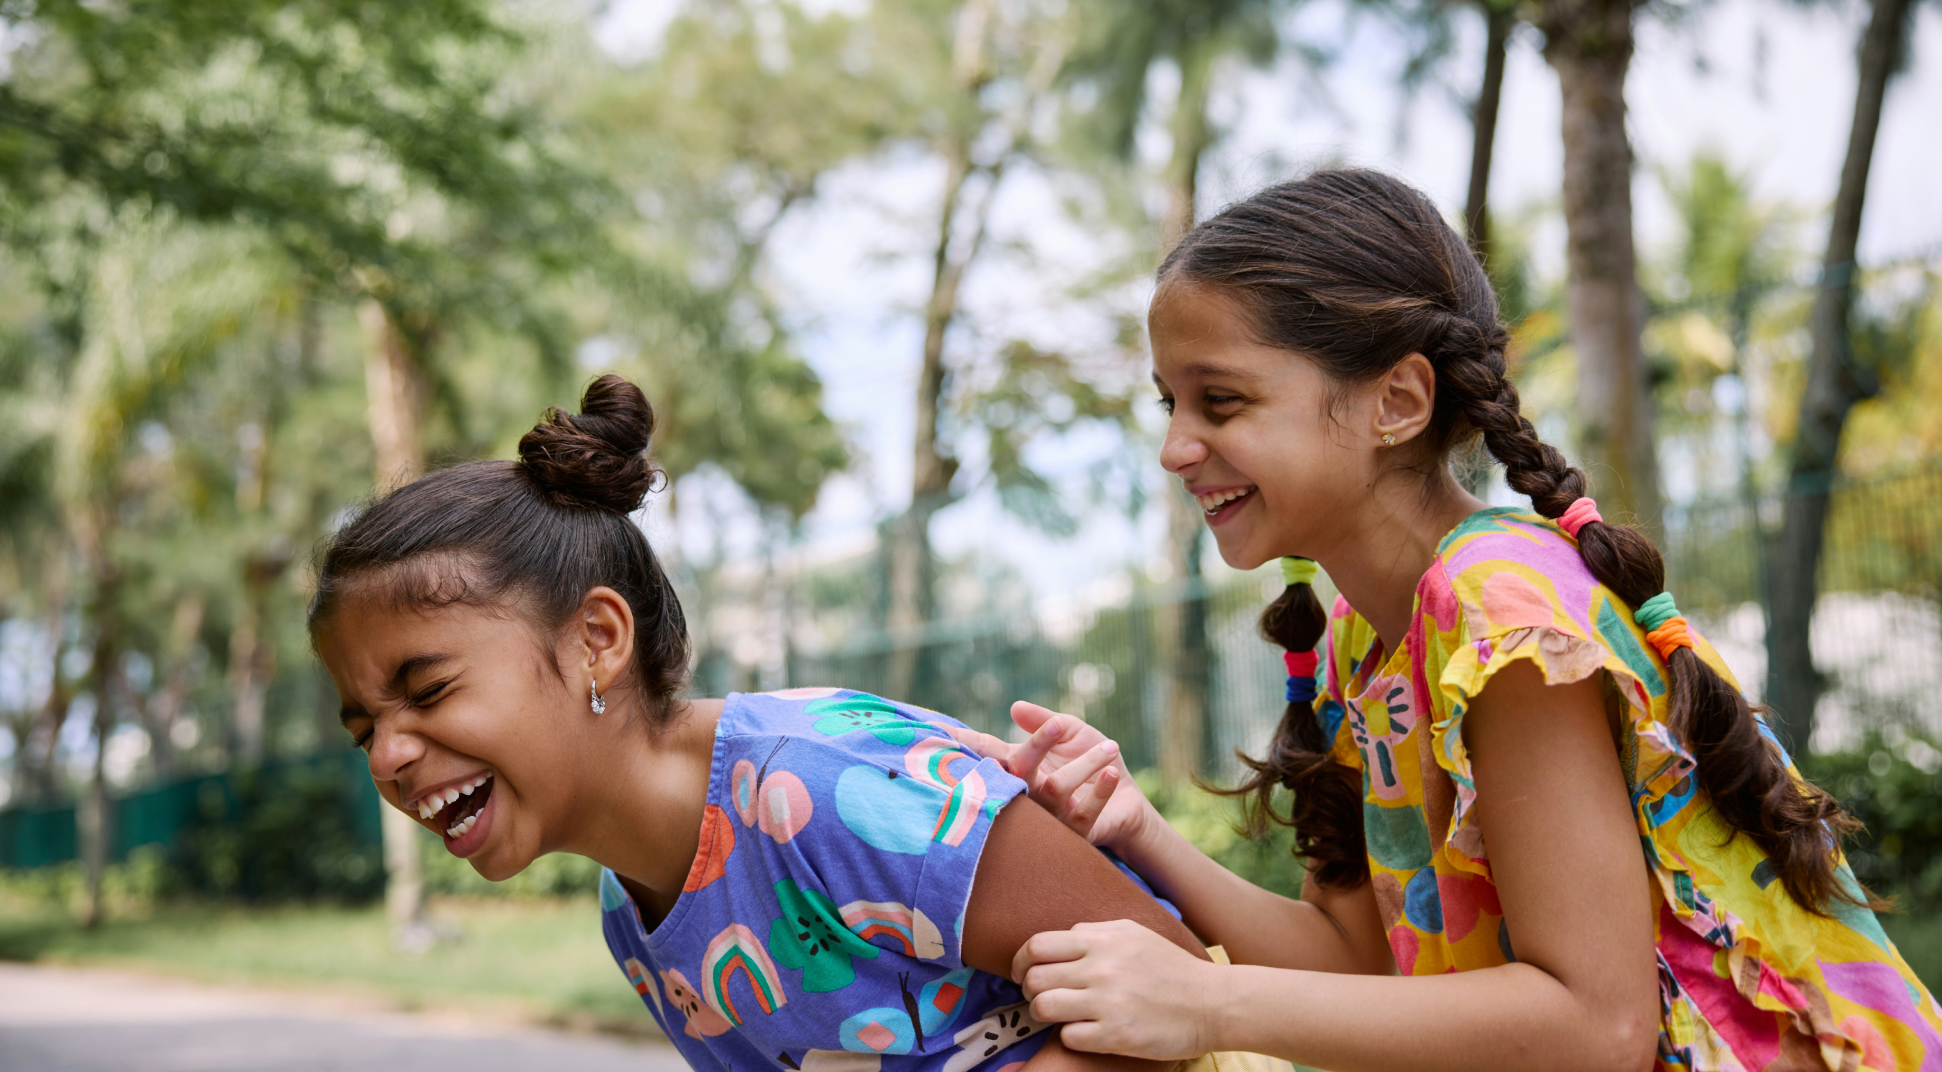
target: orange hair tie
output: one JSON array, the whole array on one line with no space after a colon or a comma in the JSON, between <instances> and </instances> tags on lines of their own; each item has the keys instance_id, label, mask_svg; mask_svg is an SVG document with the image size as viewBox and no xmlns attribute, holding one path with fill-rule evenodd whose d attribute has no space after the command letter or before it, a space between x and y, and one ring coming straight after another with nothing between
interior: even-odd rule
<instances>
[{"instance_id":1,"label":"orange hair tie","mask_svg":"<svg viewBox=\"0 0 1942 1072\"><path fill-rule=\"evenodd\" d=\"M1646 634L1646 639L1660 654L1663 660L1669 661L1674 650L1683 647L1692 649L1693 645L1686 617L1677 616L1667 620L1656 628Z\"/></svg>"}]
</instances>

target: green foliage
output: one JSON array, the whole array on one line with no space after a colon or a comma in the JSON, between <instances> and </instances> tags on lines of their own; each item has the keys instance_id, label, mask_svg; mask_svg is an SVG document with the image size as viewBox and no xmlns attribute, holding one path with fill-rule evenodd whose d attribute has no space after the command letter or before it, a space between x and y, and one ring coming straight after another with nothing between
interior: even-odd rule
<instances>
[{"instance_id":1,"label":"green foliage","mask_svg":"<svg viewBox=\"0 0 1942 1072\"><path fill-rule=\"evenodd\" d=\"M452 855L428 833L420 852L426 893L474 898L508 898L530 900L598 894L600 865L588 858L568 853L553 853L539 857L522 872L502 882L492 882L483 878L465 861Z\"/></svg>"},{"instance_id":2,"label":"green foliage","mask_svg":"<svg viewBox=\"0 0 1942 1072\"><path fill-rule=\"evenodd\" d=\"M1803 774L1836 796L1850 815L1863 823L1867 830L1848 848L1849 861L1857 877L1875 893L1893 898L1900 910L1916 917L1942 913L1942 811L1934 806L1942 791L1942 753L1931 738L1894 728L1868 733L1857 747L1836 753L1807 755L1802 764Z\"/></svg>"},{"instance_id":3,"label":"green foliage","mask_svg":"<svg viewBox=\"0 0 1942 1072\"><path fill-rule=\"evenodd\" d=\"M1241 832L1241 801L1215 794L1193 785L1168 790L1157 770L1139 771L1135 778L1170 824L1204 853L1243 879L1290 898L1299 898L1305 871L1295 852L1291 829L1277 825L1268 836L1258 840L1245 837Z\"/></svg>"}]
</instances>

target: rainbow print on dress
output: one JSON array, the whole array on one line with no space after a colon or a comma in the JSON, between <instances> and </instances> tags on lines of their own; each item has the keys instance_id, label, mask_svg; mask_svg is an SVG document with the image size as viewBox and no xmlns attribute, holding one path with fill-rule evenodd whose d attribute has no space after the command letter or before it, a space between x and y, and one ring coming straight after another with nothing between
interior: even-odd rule
<instances>
[{"instance_id":1,"label":"rainbow print on dress","mask_svg":"<svg viewBox=\"0 0 1942 1072\"><path fill-rule=\"evenodd\" d=\"M946 950L941 933L935 924L919 909L912 909L900 903L886 902L854 901L840 908L841 919L846 927L867 941L882 936L891 936L899 942L905 954L921 960L934 960L943 956Z\"/></svg>"},{"instance_id":2,"label":"rainbow print on dress","mask_svg":"<svg viewBox=\"0 0 1942 1072\"><path fill-rule=\"evenodd\" d=\"M725 928L707 946L703 959L702 984L704 1001L738 1027L744 1022L728 993L728 982L738 969L746 974L763 1013L770 1014L788 1002L778 973L754 932L744 925L736 923Z\"/></svg>"},{"instance_id":3,"label":"rainbow print on dress","mask_svg":"<svg viewBox=\"0 0 1942 1072\"><path fill-rule=\"evenodd\" d=\"M949 794L932 835L932 840L951 846L960 845L977 821L979 813L987 798L987 790L982 777L975 769L977 760L957 747L954 741L948 738L931 737L920 740L905 754L905 765L910 774L922 782L947 790ZM952 760L969 761L975 767L960 779L949 770Z\"/></svg>"}]
</instances>

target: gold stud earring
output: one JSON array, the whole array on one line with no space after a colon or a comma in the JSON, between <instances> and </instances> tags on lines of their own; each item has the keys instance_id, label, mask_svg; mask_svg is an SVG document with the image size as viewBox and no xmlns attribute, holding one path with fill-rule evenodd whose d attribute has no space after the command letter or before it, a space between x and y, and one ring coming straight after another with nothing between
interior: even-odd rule
<instances>
[{"instance_id":1,"label":"gold stud earring","mask_svg":"<svg viewBox=\"0 0 1942 1072\"><path fill-rule=\"evenodd\" d=\"M1394 445L1395 441L1395 437L1394 434L1386 433L1382 436L1382 440L1383 445L1388 446Z\"/></svg>"}]
</instances>

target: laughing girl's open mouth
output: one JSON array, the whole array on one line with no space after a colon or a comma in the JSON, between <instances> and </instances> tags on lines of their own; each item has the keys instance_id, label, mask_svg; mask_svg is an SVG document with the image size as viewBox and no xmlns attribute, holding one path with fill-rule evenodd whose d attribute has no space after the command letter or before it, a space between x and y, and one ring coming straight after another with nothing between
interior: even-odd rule
<instances>
[{"instance_id":1,"label":"laughing girl's open mouth","mask_svg":"<svg viewBox=\"0 0 1942 1072\"><path fill-rule=\"evenodd\" d=\"M467 782L424 796L415 806L419 818L436 823L448 839L461 838L471 830L491 795L495 780L492 772L486 772Z\"/></svg>"}]
</instances>

